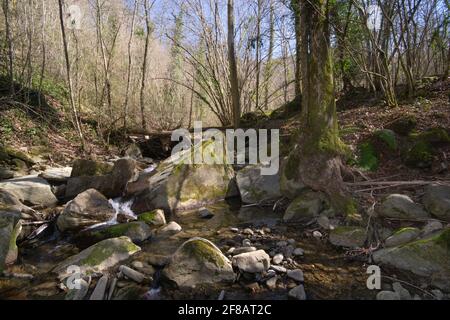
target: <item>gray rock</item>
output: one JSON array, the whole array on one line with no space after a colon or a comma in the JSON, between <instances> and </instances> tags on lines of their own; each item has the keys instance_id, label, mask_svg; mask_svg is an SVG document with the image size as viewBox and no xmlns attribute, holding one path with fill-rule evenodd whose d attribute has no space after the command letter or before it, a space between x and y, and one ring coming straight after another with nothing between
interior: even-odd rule
<instances>
[{"instance_id":1,"label":"gray rock","mask_svg":"<svg viewBox=\"0 0 450 320\"><path fill-rule=\"evenodd\" d=\"M145 277L145 275L140 272L137 271L124 265L121 265L119 268L119 272L120 272L126 277L138 283L142 283L144 281Z\"/></svg>"},{"instance_id":2,"label":"gray rock","mask_svg":"<svg viewBox=\"0 0 450 320\"><path fill-rule=\"evenodd\" d=\"M242 243L242 246L245 247L251 247L251 241L248 239L244 239Z\"/></svg>"},{"instance_id":3,"label":"gray rock","mask_svg":"<svg viewBox=\"0 0 450 320\"><path fill-rule=\"evenodd\" d=\"M87 294L89 289L90 281L90 277L89 277L87 282L86 280L82 278L77 280L78 282L79 288L74 288L69 290L66 295L64 300L83 300Z\"/></svg>"},{"instance_id":4,"label":"gray rock","mask_svg":"<svg viewBox=\"0 0 450 320\"><path fill-rule=\"evenodd\" d=\"M298 282L304 282L304 276L303 271L299 269L294 269L296 270L287 270L287 276L292 279Z\"/></svg>"},{"instance_id":5,"label":"gray rock","mask_svg":"<svg viewBox=\"0 0 450 320\"><path fill-rule=\"evenodd\" d=\"M430 278L432 285L443 290L450 290L450 253L449 249L450 229L446 229L438 234L403 245L391 248L387 248L376 251L373 255L373 259L376 264L387 265L399 269L409 271L419 276Z\"/></svg>"},{"instance_id":6,"label":"gray rock","mask_svg":"<svg viewBox=\"0 0 450 320\"><path fill-rule=\"evenodd\" d=\"M200 218L205 219L209 219L213 217L214 215L213 213L206 208L204 207L203 207L198 210Z\"/></svg>"},{"instance_id":7,"label":"gray rock","mask_svg":"<svg viewBox=\"0 0 450 320\"><path fill-rule=\"evenodd\" d=\"M94 290L90 297L90 300L103 300L105 299L105 295L108 282L108 276L104 275L98 280L98 281Z\"/></svg>"},{"instance_id":8,"label":"gray rock","mask_svg":"<svg viewBox=\"0 0 450 320\"><path fill-rule=\"evenodd\" d=\"M329 240L333 245L338 246L344 247L353 248L363 247L367 237L366 230L360 227L348 226L340 226L330 232L329 236Z\"/></svg>"},{"instance_id":9,"label":"gray rock","mask_svg":"<svg viewBox=\"0 0 450 320\"><path fill-rule=\"evenodd\" d=\"M304 254L304 250L301 248L296 248L293 253L294 256L303 256Z\"/></svg>"},{"instance_id":10,"label":"gray rock","mask_svg":"<svg viewBox=\"0 0 450 320\"><path fill-rule=\"evenodd\" d=\"M442 300L444 299L444 295L441 291L437 289L433 289L432 291L431 289L431 292L436 299L438 300Z\"/></svg>"},{"instance_id":11,"label":"gray rock","mask_svg":"<svg viewBox=\"0 0 450 320\"><path fill-rule=\"evenodd\" d=\"M385 240L385 247L393 247L408 243L414 240L419 237L420 233L420 230L416 228L408 227L409 228L404 228L399 230Z\"/></svg>"},{"instance_id":12,"label":"gray rock","mask_svg":"<svg viewBox=\"0 0 450 320\"><path fill-rule=\"evenodd\" d=\"M432 234L443 229L444 227L442 223L437 220L429 220L422 230L422 236L424 237Z\"/></svg>"},{"instance_id":13,"label":"gray rock","mask_svg":"<svg viewBox=\"0 0 450 320\"><path fill-rule=\"evenodd\" d=\"M192 153L203 152L204 156L215 158L217 161L222 160L222 163L226 163L225 158L220 159L221 156L215 152L214 143L208 144L203 143L203 151L198 145L192 149L180 152L160 163L153 173L142 173L137 180L128 184L126 188L126 196L136 196L132 209L137 214L159 208L163 209L168 212L173 212L190 209L199 208L208 204L213 203L238 194L234 181L234 170L231 165L223 164L197 164L193 165L189 164Z\"/></svg>"},{"instance_id":14,"label":"gray rock","mask_svg":"<svg viewBox=\"0 0 450 320\"><path fill-rule=\"evenodd\" d=\"M423 198L423 202L427 210L432 214L440 219L447 221L450 221L450 185L439 185L436 184L425 187L425 194Z\"/></svg>"},{"instance_id":15,"label":"gray rock","mask_svg":"<svg viewBox=\"0 0 450 320\"><path fill-rule=\"evenodd\" d=\"M268 254L263 250L260 250L252 252L244 253L237 255L232 258L232 264L237 267L242 271L250 273L260 273L269 269L270 265L270 258Z\"/></svg>"},{"instance_id":16,"label":"gray rock","mask_svg":"<svg viewBox=\"0 0 450 320\"><path fill-rule=\"evenodd\" d=\"M173 221L171 221L166 225L157 230L157 235L172 235L182 231L182 227L177 223Z\"/></svg>"},{"instance_id":17,"label":"gray rock","mask_svg":"<svg viewBox=\"0 0 450 320\"><path fill-rule=\"evenodd\" d=\"M14 177L14 172L12 170L2 167L0 167L0 180L9 179L10 179Z\"/></svg>"},{"instance_id":18,"label":"gray rock","mask_svg":"<svg viewBox=\"0 0 450 320\"><path fill-rule=\"evenodd\" d=\"M377 212L380 216L385 217L391 218L412 219L425 219L429 217L429 214L418 204L414 203L412 199L405 195L397 194L391 194L384 199L380 207Z\"/></svg>"},{"instance_id":19,"label":"gray rock","mask_svg":"<svg viewBox=\"0 0 450 320\"><path fill-rule=\"evenodd\" d=\"M77 175L75 164L74 165L71 178L68 180L66 188L66 198L71 199L81 193L89 189L95 189L97 190L108 198L114 198L122 196L124 190L129 182L135 179L137 172L136 161L129 159L120 159L114 163L114 166L111 173L109 173L102 175ZM151 210L146 210L138 213L146 212Z\"/></svg>"},{"instance_id":20,"label":"gray rock","mask_svg":"<svg viewBox=\"0 0 450 320\"><path fill-rule=\"evenodd\" d=\"M41 178L36 175L26 176L12 179L0 182L0 188L5 190L13 195L23 203L29 205L40 205L46 207L51 207L57 204L57 199L51 190L51 186L46 180Z\"/></svg>"},{"instance_id":21,"label":"gray rock","mask_svg":"<svg viewBox=\"0 0 450 320\"><path fill-rule=\"evenodd\" d=\"M67 182L70 177L71 177L72 167L65 167L61 168L51 168L47 169L38 176L50 182L61 183Z\"/></svg>"},{"instance_id":22,"label":"gray rock","mask_svg":"<svg viewBox=\"0 0 450 320\"><path fill-rule=\"evenodd\" d=\"M166 224L166 220L164 211L161 209L155 209L155 210L145 213L141 214L138 216L138 220L143 221L148 224L152 226L163 226Z\"/></svg>"},{"instance_id":23,"label":"gray rock","mask_svg":"<svg viewBox=\"0 0 450 320\"><path fill-rule=\"evenodd\" d=\"M269 201L277 199L282 196L280 191L279 178L279 174L271 175L262 175L260 171L262 165L250 165L237 172L236 176L236 180L241 196L243 203L258 203L262 201Z\"/></svg>"},{"instance_id":24,"label":"gray rock","mask_svg":"<svg viewBox=\"0 0 450 320\"><path fill-rule=\"evenodd\" d=\"M232 253L234 255L242 254L243 253L252 252L257 250L257 248L253 247L249 246L251 247L245 247L235 248Z\"/></svg>"},{"instance_id":25,"label":"gray rock","mask_svg":"<svg viewBox=\"0 0 450 320\"><path fill-rule=\"evenodd\" d=\"M288 242L286 241L279 241L276 243L277 247L284 247L288 245Z\"/></svg>"},{"instance_id":26,"label":"gray rock","mask_svg":"<svg viewBox=\"0 0 450 320\"><path fill-rule=\"evenodd\" d=\"M396 292L399 296L401 301L402 300L412 300L412 297L408 290L403 287L399 282L395 282L392 286L395 293Z\"/></svg>"},{"instance_id":27,"label":"gray rock","mask_svg":"<svg viewBox=\"0 0 450 320\"><path fill-rule=\"evenodd\" d=\"M282 262L284 258L283 254L279 253L280 254L276 254L272 259L273 264L277 265L281 263Z\"/></svg>"},{"instance_id":28,"label":"gray rock","mask_svg":"<svg viewBox=\"0 0 450 320\"><path fill-rule=\"evenodd\" d=\"M306 293L303 285L300 285L290 290L288 294L290 298L292 298L298 300L306 300Z\"/></svg>"},{"instance_id":29,"label":"gray rock","mask_svg":"<svg viewBox=\"0 0 450 320\"><path fill-rule=\"evenodd\" d=\"M232 282L235 278L231 263L213 243L203 238L194 238L187 241L180 246L171 258L168 265L163 270L163 277L174 283L179 287L194 287L200 284L211 284L223 282Z\"/></svg>"},{"instance_id":30,"label":"gray rock","mask_svg":"<svg viewBox=\"0 0 450 320\"><path fill-rule=\"evenodd\" d=\"M286 273L287 271L288 270L284 267L275 265L271 265L271 267L270 268L275 271L279 273Z\"/></svg>"},{"instance_id":31,"label":"gray rock","mask_svg":"<svg viewBox=\"0 0 450 320\"><path fill-rule=\"evenodd\" d=\"M400 300L400 297L398 293L390 291L381 291L377 294L376 299L377 300Z\"/></svg>"},{"instance_id":32,"label":"gray rock","mask_svg":"<svg viewBox=\"0 0 450 320\"><path fill-rule=\"evenodd\" d=\"M103 271L114 266L120 262L127 259L134 254L141 250L140 247L136 246L128 237L120 237L111 239L103 240L73 256L68 258L54 268L53 271L58 274L59 279L64 279L72 274L66 269L73 265L80 267L80 272L83 274L90 274Z\"/></svg>"},{"instance_id":33,"label":"gray rock","mask_svg":"<svg viewBox=\"0 0 450 320\"><path fill-rule=\"evenodd\" d=\"M266 284L269 289L274 290L276 288L277 280L278 282L278 278L279 277L275 276L273 277L272 277L266 281Z\"/></svg>"},{"instance_id":34,"label":"gray rock","mask_svg":"<svg viewBox=\"0 0 450 320\"><path fill-rule=\"evenodd\" d=\"M254 235L254 231L252 229L248 228L247 228L243 230L243 234L252 236Z\"/></svg>"},{"instance_id":35,"label":"gray rock","mask_svg":"<svg viewBox=\"0 0 450 320\"><path fill-rule=\"evenodd\" d=\"M321 232L316 230L317 231L315 231L312 233L313 237L317 239L321 239L323 236Z\"/></svg>"},{"instance_id":36,"label":"gray rock","mask_svg":"<svg viewBox=\"0 0 450 320\"><path fill-rule=\"evenodd\" d=\"M68 203L60 216L58 217L57 222L58 229L63 232L66 231L76 231L91 226L109 221L115 216L115 211L112 206L104 196L95 189L90 189L80 194L73 200Z\"/></svg>"},{"instance_id":37,"label":"gray rock","mask_svg":"<svg viewBox=\"0 0 450 320\"><path fill-rule=\"evenodd\" d=\"M326 197L323 193L319 192L311 191L306 191L296 198L291 203L286 210L283 219L286 223L288 221L308 219L319 216L321 212L331 209L329 203Z\"/></svg>"},{"instance_id":38,"label":"gray rock","mask_svg":"<svg viewBox=\"0 0 450 320\"><path fill-rule=\"evenodd\" d=\"M134 221L134 222L112 225L113 226L102 227L98 229L93 229L85 231L78 233L75 237L75 242L84 244L91 243L93 244L104 239L113 238L121 236L125 236L130 238L134 243L140 243L148 239L152 236L152 231L146 223L142 221Z\"/></svg>"}]
</instances>

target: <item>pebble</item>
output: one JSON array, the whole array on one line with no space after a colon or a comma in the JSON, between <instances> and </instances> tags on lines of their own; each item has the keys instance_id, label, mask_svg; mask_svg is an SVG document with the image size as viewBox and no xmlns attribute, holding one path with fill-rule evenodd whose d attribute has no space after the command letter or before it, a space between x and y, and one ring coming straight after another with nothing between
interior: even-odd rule
<instances>
[{"instance_id":1,"label":"pebble","mask_svg":"<svg viewBox=\"0 0 450 320\"><path fill-rule=\"evenodd\" d=\"M159 233L176 233L181 231L182 229L182 227L177 223L173 221L171 222L170 222L159 230Z\"/></svg>"},{"instance_id":2,"label":"pebble","mask_svg":"<svg viewBox=\"0 0 450 320\"><path fill-rule=\"evenodd\" d=\"M200 218L205 219L209 219L215 216L214 215L214 214L206 208L204 207L203 207L198 210L198 211Z\"/></svg>"},{"instance_id":3,"label":"pebble","mask_svg":"<svg viewBox=\"0 0 450 320\"><path fill-rule=\"evenodd\" d=\"M299 300L306 300L306 294L303 285L299 285L290 290L288 294L289 297Z\"/></svg>"},{"instance_id":4,"label":"pebble","mask_svg":"<svg viewBox=\"0 0 450 320\"><path fill-rule=\"evenodd\" d=\"M266 277L274 277L276 275L276 271L271 269L269 269L266 274Z\"/></svg>"},{"instance_id":5,"label":"pebble","mask_svg":"<svg viewBox=\"0 0 450 320\"><path fill-rule=\"evenodd\" d=\"M377 300L400 300L400 297L398 293L397 292L389 291L381 291L377 294L376 299Z\"/></svg>"},{"instance_id":6,"label":"pebble","mask_svg":"<svg viewBox=\"0 0 450 320\"><path fill-rule=\"evenodd\" d=\"M292 245L296 243L296 240L294 239L289 239L287 240L288 244L291 244Z\"/></svg>"},{"instance_id":7,"label":"pebble","mask_svg":"<svg viewBox=\"0 0 450 320\"><path fill-rule=\"evenodd\" d=\"M130 279L138 283L142 283L144 281L145 277L145 275L139 272L124 265L123 265L119 267L119 271L125 276Z\"/></svg>"},{"instance_id":8,"label":"pebble","mask_svg":"<svg viewBox=\"0 0 450 320\"><path fill-rule=\"evenodd\" d=\"M251 247L251 241L248 239L244 239L242 243L242 246L245 247Z\"/></svg>"},{"instance_id":9,"label":"pebble","mask_svg":"<svg viewBox=\"0 0 450 320\"><path fill-rule=\"evenodd\" d=\"M225 296L225 290L222 290L219 295L218 299L219 301L224 300Z\"/></svg>"},{"instance_id":10,"label":"pebble","mask_svg":"<svg viewBox=\"0 0 450 320\"><path fill-rule=\"evenodd\" d=\"M442 223L436 220L430 220L425 226L422 231L422 236L426 236L431 234L435 232L444 228Z\"/></svg>"},{"instance_id":11,"label":"pebble","mask_svg":"<svg viewBox=\"0 0 450 320\"><path fill-rule=\"evenodd\" d=\"M280 254L276 254L272 259L273 264L277 265L281 263L282 262L284 258L283 254L279 253Z\"/></svg>"},{"instance_id":12,"label":"pebble","mask_svg":"<svg viewBox=\"0 0 450 320\"><path fill-rule=\"evenodd\" d=\"M318 231L314 231L312 235L313 235L313 237L317 239L321 239L323 235L322 234L322 233Z\"/></svg>"},{"instance_id":13,"label":"pebble","mask_svg":"<svg viewBox=\"0 0 450 320\"><path fill-rule=\"evenodd\" d=\"M288 245L288 242L286 241L279 241L276 243L277 247L284 247Z\"/></svg>"},{"instance_id":14,"label":"pebble","mask_svg":"<svg viewBox=\"0 0 450 320\"><path fill-rule=\"evenodd\" d=\"M247 247L235 248L234 251L230 254L237 255L243 253L252 252L257 250L257 248L250 246L245 246Z\"/></svg>"},{"instance_id":15,"label":"pebble","mask_svg":"<svg viewBox=\"0 0 450 320\"><path fill-rule=\"evenodd\" d=\"M392 285L394 292L396 292L399 296L401 300L410 300L412 299L411 295L408 290L403 287L399 282L396 282L392 284Z\"/></svg>"},{"instance_id":16,"label":"pebble","mask_svg":"<svg viewBox=\"0 0 450 320\"><path fill-rule=\"evenodd\" d=\"M436 289L435 290L431 290L431 292L435 297L438 300L442 300L444 299L444 295L440 290Z\"/></svg>"},{"instance_id":17,"label":"pebble","mask_svg":"<svg viewBox=\"0 0 450 320\"><path fill-rule=\"evenodd\" d=\"M278 277L274 276L276 277L273 277L267 280L266 283L267 287L272 290L276 288L277 280L278 282Z\"/></svg>"},{"instance_id":18,"label":"pebble","mask_svg":"<svg viewBox=\"0 0 450 320\"><path fill-rule=\"evenodd\" d=\"M304 250L301 248L297 248L293 251L293 255L296 256L303 256L304 254Z\"/></svg>"},{"instance_id":19,"label":"pebble","mask_svg":"<svg viewBox=\"0 0 450 320\"><path fill-rule=\"evenodd\" d=\"M140 269L144 268L144 264L140 261L134 261L131 265L133 268Z\"/></svg>"},{"instance_id":20,"label":"pebble","mask_svg":"<svg viewBox=\"0 0 450 320\"><path fill-rule=\"evenodd\" d=\"M233 254L236 249L235 247L231 247L227 252L227 254Z\"/></svg>"},{"instance_id":21,"label":"pebble","mask_svg":"<svg viewBox=\"0 0 450 320\"><path fill-rule=\"evenodd\" d=\"M239 232L239 229L234 227L230 227L230 231L235 232L235 233Z\"/></svg>"},{"instance_id":22,"label":"pebble","mask_svg":"<svg viewBox=\"0 0 450 320\"><path fill-rule=\"evenodd\" d=\"M249 228L247 228L243 230L243 234L248 235L254 236L252 235L254 235L254 231Z\"/></svg>"},{"instance_id":23,"label":"pebble","mask_svg":"<svg viewBox=\"0 0 450 320\"><path fill-rule=\"evenodd\" d=\"M304 282L304 276L303 271L299 269L294 269L296 270L288 270L287 272L287 276L292 279L298 282Z\"/></svg>"},{"instance_id":24,"label":"pebble","mask_svg":"<svg viewBox=\"0 0 450 320\"><path fill-rule=\"evenodd\" d=\"M267 227L265 227L261 230L264 231L266 233L270 233L271 231L271 229Z\"/></svg>"},{"instance_id":25,"label":"pebble","mask_svg":"<svg viewBox=\"0 0 450 320\"><path fill-rule=\"evenodd\" d=\"M90 300L103 300L105 296L105 293L108 281L108 276L104 275L99 279L93 292L90 297Z\"/></svg>"},{"instance_id":26,"label":"pebble","mask_svg":"<svg viewBox=\"0 0 450 320\"><path fill-rule=\"evenodd\" d=\"M293 253L295 249L292 245L289 245L283 248L283 252L285 257L288 258L292 257Z\"/></svg>"},{"instance_id":27,"label":"pebble","mask_svg":"<svg viewBox=\"0 0 450 320\"><path fill-rule=\"evenodd\" d=\"M285 267L273 265L272 264L271 269L279 273L286 273L287 271L287 269Z\"/></svg>"}]
</instances>

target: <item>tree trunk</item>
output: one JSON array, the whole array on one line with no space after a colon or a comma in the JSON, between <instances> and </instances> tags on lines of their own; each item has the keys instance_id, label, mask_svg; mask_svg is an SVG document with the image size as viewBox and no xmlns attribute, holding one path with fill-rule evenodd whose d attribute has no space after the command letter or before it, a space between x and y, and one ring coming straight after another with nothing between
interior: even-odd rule
<instances>
[{"instance_id":1,"label":"tree trunk","mask_svg":"<svg viewBox=\"0 0 450 320\"><path fill-rule=\"evenodd\" d=\"M231 91L233 110L233 122L234 128L239 128L240 122L240 115L241 111L240 104L240 97L238 79L237 69L237 65L235 53L234 34L234 0L228 0L227 12L228 14L228 54L230 70L230 79Z\"/></svg>"},{"instance_id":2,"label":"tree trunk","mask_svg":"<svg viewBox=\"0 0 450 320\"><path fill-rule=\"evenodd\" d=\"M270 4L269 31L269 45L267 63L266 65L264 81L265 81L264 88L264 109L268 111L269 103L269 82L272 75L272 63L274 47L275 29L274 24L275 20L274 11L274 5L273 0L270 0Z\"/></svg>"},{"instance_id":3,"label":"tree trunk","mask_svg":"<svg viewBox=\"0 0 450 320\"><path fill-rule=\"evenodd\" d=\"M317 191L323 191L329 196L332 204L337 213L345 215L356 215L356 209L352 200L347 197L341 174L341 166L340 155L347 153L347 148L339 139L336 111L332 55L331 55L327 0L301 0L301 16L302 46L300 54L303 75L302 86L302 129L299 135L298 144L291 153L284 171L285 177L289 180L300 181L305 185Z\"/></svg>"},{"instance_id":4,"label":"tree trunk","mask_svg":"<svg viewBox=\"0 0 450 320\"><path fill-rule=\"evenodd\" d=\"M5 26L6 38L8 54L8 69L10 85L10 92L11 96L15 96L14 77L14 60L13 47L11 33L9 17L9 0L3 0L3 4L2 6L5 19Z\"/></svg>"},{"instance_id":5,"label":"tree trunk","mask_svg":"<svg viewBox=\"0 0 450 320\"><path fill-rule=\"evenodd\" d=\"M296 97L302 94L301 71L301 58L299 53L301 52L302 36L301 29L301 7L300 0L291 0L291 4L294 16L295 28L296 51L295 70L295 95Z\"/></svg>"},{"instance_id":6,"label":"tree trunk","mask_svg":"<svg viewBox=\"0 0 450 320\"><path fill-rule=\"evenodd\" d=\"M123 126L126 130L127 126L128 108L129 95L129 91L131 78L131 76L132 56L131 51L134 29L135 19L137 11L137 7L138 5L136 0L134 3L134 7L131 25L131 28L128 43L127 49L128 51L128 57L127 78L127 84L125 96L124 109L124 113Z\"/></svg>"},{"instance_id":7,"label":"tree trunk","mask_svg":"<svg viewBox=\"0 0 450 320\"><path fill-rule=\"evenodd\" d=\"M261 30L261 26L262 4L262 0L258 0L257 3L257 25L256 46L256 84L255 91L256 89L255 106L256 106L255 110L258 110L260 107L259 103L260 93L260 73L261 69L260 65L261 59L260 60L261 53L260 55Z\"/></svg>"},{"instance_id":8,"label":"tree trunk","mask_svg":"<svg viewBox=\"0 0 450 320\"><path fill-rule=\"evenodd\" d=\"M59 8L59 14L60 22L64 51L66 67L67 78L67 82L69 93L69 100L73 116L75 128L79 136L81 143L81 147L84 152L85 149L85 144L81 126L79 121L78 114L75 103L74 98L72 81L70 63L65 28L64 23L64 19L63 6L64 8L63 0L58 0Z\"/></svg>"},{"instance_id":9,"label":"tree trunk","mask_svg":"<svg viewBox=\"0 0 450 320\"><path fill-rule=\"evenodd\" d=\"M144 97L146 82L147 64L149 45L151 30L149 15L149 11L148 0L144 0L145 21L146 23L146 34L144 54L143 60L142 73L141 85L140 96L141 120L142 127L145 131L147 128L147 124L145 116L145 101Z\"/></svg>"}]
</instances>

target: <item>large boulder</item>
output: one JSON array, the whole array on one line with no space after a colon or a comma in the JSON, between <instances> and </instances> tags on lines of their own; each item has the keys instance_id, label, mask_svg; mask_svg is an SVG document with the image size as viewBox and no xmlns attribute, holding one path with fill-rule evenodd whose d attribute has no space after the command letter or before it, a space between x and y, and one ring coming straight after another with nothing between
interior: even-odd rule
<instances>
[{"instance_id":1,"label":"large boulder","mask_svg":"<svg viewBox=\"0 0 450 320\"><path fill-rule=\"evenodd\" d=\"M392 194L384 198L377 212L382 217L392 218L409 219L426 219L431 216L419 205L413 202L411 198L405 195L397 194Z\"/></svg>"},{"instance_id":2,"label":"large boulder","mask_svg":"<svg viewBox=\"0 0 450 320\"><path fill-rule=\"evenodd\" d=\"M68 202L64 210L57 220L57 225L60 231L76 231L91 226L109 221L115 216L115 210L105 197L101 193L94 189L90 189L80 194L72 201Z\"/></svg>"},{"instance_id":3,"label":"large boulder","mask_svg":"<svg viewBox=\"0 0 450 320\"><path fill-rule=\"evenodd\" d=\"M202 143L191 149L179 152L168 159L159 164L155 171L150 174L144 173L136 182L132 182L127 185L126 196L136 196L132 209L137 214L154 210L158 208L169 212L173 212L198 208L224 199L227 197L239 195L235 185L234 176L234 171L231 165L225 164L192 164L192 155L198 152L202 152L203 156L209 156L214 161L221 163L225 163L225 158L221 155L216 154L214 144Z\"/></svg>"},{"instance_id":4,"label":"large boulder","mask_svg":"<svg viewBox=\"0 0 450 320\"><path fill-rule=\"evenodd\" d=\"M211 284L221 282L232 282L235 278L231 263L213 243L203 238L192 238L181 245L176 251L171 258L168 265L163 270L163 277L174 283L179 287L194 287L203 284Z\"/></svg>"},{"instance_id":5,"label":"large boulder","mask_svg":"<svg viewBox=\"0 0 450 320\"><path fill-rule=\"evenodd\" d=\"M101 272L110 268L127 259L142 249L137 246L127 237L119 237L101 241L73 256L65 260L54 268L53 272L57 273L60 279L64 279L72 274L70 269L67 268L70 266L78 266L82 275L87 275L92 273Z\"/></svg>"},{"instance_id":6,"label":"large boulder","mask_svg":"<svg viewBox=\"0 0 450 320\"><path fill-rule=\"evenodd\" d=\"M243 253L233 256L232 261L233 266L236 266L240 270L244 272L251 273L261 273L268 270L270 266L270 257L263 249L255 251Z\"/></svg>"},{"instance_id":7,"label":"large boulder","mask_svg":"<svg viewBox=\"0 0 450 320\"><path fill-rule=\"evenodd\" d=\"M411 272L419 276L430 278L432 285L446 291L450 291L450 229L446 229L438 234L403 245L398 246L391 248L387 248L376 251L373 255L374 262L378 264L384 265Z\"/></svg>"},{"instance_id":8,"label":"large boulder","mask_svg":"<svg viewBox=\"0 0 450 320\"><path fill-rule=\"evenodd\" d=\"M0 188L7 191L18 199L22 202L27 205L38 205L46 207L50 207L56 205L58 201L54 194L52 193L50 184L46 180L35 175L26 176L12 179L0 182Z\"/></svg>"},{"instance_id":9,"label":"large boulder","mask_svg":"<svg viewBox=\"0 0 450 320\"><path fill-rule=\"evenodd\" d=\"M343 247L354 248L358 248L363 247L367 238L367 234L365 229L360 227L350 226L340 226L330 231L329 240L333 245Z\"/></svg>"},{"instance_id":10,"label":"large boulder","mask_svg":"<svg viewBox=\"0 0 450 320\"><path fill-rule=\"evenodd\" d=\"M4 270L5 265L13 263L16 261L18 254L18 249L16 243L17 238L21 231L22 227L20 220L19 221L12 215L1 214L0 217L0 273Z\"/></svg>"},{"instance_id":11,"label":"large boulder","mask_svg":"<svg viewBox=\"0 0 450 320\"><path fill-rule=\"evenodd\" d=\"M136 161L129 159L120 159L115 162L111 173L103 175L86 175L76 176L76 169L75 165L72 171L72 177L68 180L65 197L70 199L89 189L96 189L108 198L114 198L122 195L128 182L129 182L135 178L137 174L136 165Z\"/></svg>"},{"instance_id":12,"label":"large boulder","mask_svg":"<svg viewBox=\"0 0 450 320\"><path fill-rule=\"evenodd\" d=\"M241 198L244 203L259 203L265 201L275 200L281 197L281 194L278 174L274 175L261 175L261 165L250 165L237 172L236 177L236 182L240 192Z\"/></svg>"},{"instance_id":13,"label":"large boulder","mask_svg":"<svg viewBox=\"0 0 450 320\"><path fill-rule=\"evenodd\" d=\"M76 159L73 164L73 168L71 171L71 178L77 177L86 176L100 176L110 174L113 170L113 164L107 162L91 160L83 159Z\"/></svg>"},{"instance_id":14,"label":"large boulder","mask_svg":"<svg viewBox=\"0 0 450 320\"><path fill-rule=\"evenodd\" d=\"M302 192L298 197L293 200L286 210L283 219L285 221L289 221L306 219L310 218L317 217L322 213L327 214L332 214L332 210L325 194L315 191L310 190Z\"/></svg>"},{"instance_id":15,"label":"large boulder","mask_svg":"<svg viewBox=\"0 0 450 320\"><path fill-rule=\"evenodd\" d=\"M425 207L430 213L439 218L443 220L450 221L450 185L439 185L430 185L425 188L425 194L423 198L423 202Z\"/></svg>"}]
</instances>

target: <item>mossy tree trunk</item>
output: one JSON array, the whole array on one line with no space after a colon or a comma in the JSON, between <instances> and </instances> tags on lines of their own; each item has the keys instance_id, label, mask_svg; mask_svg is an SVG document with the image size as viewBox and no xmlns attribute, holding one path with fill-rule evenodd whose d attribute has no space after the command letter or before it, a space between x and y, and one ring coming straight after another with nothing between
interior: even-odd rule
<instances>
[{"instance_id":1,"label":"mossy tree trunk","mask_svg":"<svg viewBox=\"0 0 450 320\"><path fill-rule=\"evenodd\" d=\"M298 144L289 157L287 168L297 168L294 172L294 178L289 172L290 177L301 181L307 186L315 190L322 191L328 194L335 210L344 215L355 214L356 210L351 199L347 196L341 173L342 164L339 156L347 152L347 148L339 138L336 112L335 93L333 74L333 64L331 56L327 0L302 0L300 4L301 18L301 38L302 44L300 54L303 77L302 84L302 125L298 140Z\"/></svg>"}]
</instances>

